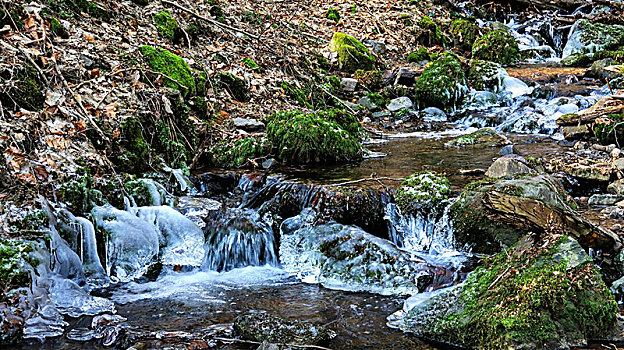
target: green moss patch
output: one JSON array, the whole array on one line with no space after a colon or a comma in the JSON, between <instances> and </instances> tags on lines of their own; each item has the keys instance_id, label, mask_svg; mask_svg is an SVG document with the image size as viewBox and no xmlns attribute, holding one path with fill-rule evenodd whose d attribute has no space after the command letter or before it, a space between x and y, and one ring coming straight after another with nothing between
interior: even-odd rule
<instances>
[{"instance_id":1,"label":"green moss patch","mask_svg":"<svg viewBox=\"0 0 624 350\"><path fill-rule=\"evenodd\" d=\"M85 0L59 0L57 1L48 1L48 7L61 15L70 17L79 18L83 12L95 18L110 22L112 15L108 9L91 1Z\"/></svg>"},{"instance_id":2,"label":"green moss patch","mask_svg":"<svg viewBox=\"0 0 624 350\"><path fill-rule=\"evenodd\" d=\"M452 34L455 41L457 47L463 51L471 52L472 46L481 35L481 29L474 23L470 21L463 19L455 19L451 24L450 31Z\"/></svg>"},{"instance_id":3,"label":"green moss patch","mask_svg":"<svg viewBox=\"0 0 624 350\"><path fill-rule=\"evenodd\" d=\"M248 164L252 161L256 159L268 156L272 148L271 142L264 138L245 137L245 138L219 144L215 146L208 152L209 154L208 161L211 165L223 167L240 167Z\"/></svg>"},{"instance_id":4,"label":"green moss patch","mask_svg":"<svg viewBox=\"0 0 624 350\"><path fill-rule=\"evenodd\" d=\"M2 70L0 67L0 82L7 82L11 81L7 88L0 90L0 100L4 108L11 109L21 108L35 111L43 108L45 97L43 93L44 86L40 80L35 69L25 64L20 67L19 66L12 72L8 70Z\"/></svg>"},{"instance_id":5,"label":"green moss patch","mask_svg":"<svg viewBox=\"0 0 624 350\"><path fill-rule=\"evenodd\" d=\"M417 40L420 44L428 46L432 46L437 45L443 46L447 44L449 40L432 18L428 16L423 16L417 24L420 29Z\"/></svg>"},{"instance_id":6,"label":"green moss patch","mask_svg":"<svg viewBox=\"0 0 624 350\"><path fill-rule=\"evenodd\" d=\"M473 58L483 60L490 61L505 65L517 62L520 58L520 53L518 45L514 37L510 34L504 31L499 30L495 30L479 38L474 44L472 48L472 54Z\"/></svg>"},{"instance_id":7,"label":"green moss patch","mask_svg":"<svg viewBox=\"0 0 624 350\"><path fill-rule=\"evenodd\" d=\"M433 107L437 107L447 111L455 109L461 105L465 97L467 91L465 75L458 58L454 55L449 53L441 54L437 60L429 64L415 83L415 98L416 102L420 108Z\"/></svg>"},{"instance_id":8,"label":"green moss patch","mask_svg":"<svg viewBox=\"0 0 624 350\"><path fill-rule=\"evenodd\" d=\"M33 247L29 243L16 240L8 240L0 239L0 277L1 285L0 296L4 296L4 293L16 288L30 286L31 282L31 277L29 271L25 268L26 264L36 267L39 262L30 255L33 251Z\"/></svg>"},{"instance_id":9,"label":"green moss patch","mask_svg":"<svg viewBox=\"0 0 624 350\"><path fill-rule=\"evenodd\" d=\"M340 15L337 9L334 9L332 8L328 10L326 14L326 18L333 21L337 23L340 21Z\"/></svg>"},{"instance_id":10,"label":"green moss patch","mask_svg":"<svg viewBox=\"0 0 624 350\"><path fill-rule=\"evenodd\" d=\"M415 215L423 211L430 212L439 210L452 193L450 183L446 177L432 172L425 171L413 174L407 177L397 190L396 197L396 202L403 213Z\"/></svg>"},{"instance_id":11,"label":"green moss patch","mask_svg":"<svg viewBox=\"0 0 624 350\"><path fill-rule=\"evenodd\" d=\"M620 115L616 114L612 114L606 118L602 118L594 124L594 133L599 143L603 145L618 144L624 141L624 114Z\"/></svg>"},{"instance_id":12,"label":"green moss patch","mask_svg":"<svg viewBox=\"0 0 624 350\"><path fill-rule=\"evenodd\" d=\"M267 126L267 136L276 149L277 157L284 162L294 164L323 163L335 163L362 159L362 148L359 141L337 123L326 119L319 115L312 113L304 113L297 111L289 112L280 112L272 116Z\"/></svg>"},{"instance_id":13,"label":"green moss patch","mask_svg":"<svg viewBox=\"0 0 624 350\"><path fill-rule=\"evenodd\" d=\"M228 91L229 94L236 100L242 102L246 102L250 100L250 96L249 91L247 84L244 79L238 77L230 73L220 72L222 73L218 73L216 77L220 87Z\"/></svg>"},{"instance_id":14,"label":"green moss patch","mask_svg":"<svg viewBox=\"0 0 624 350\"><path fill-rule=\"evenodd\" d=\"M415 52L410 53L407 59L408 63L419 63L424 62L431 61L431 55L428 50L424 47L421 47Z\"/></svg>"},{"instance_id":15,"label":"green moss patch","mask_svg":"<svg viewBox=\"0 0 624 350\"><path fill-rule=\"evenodd\" d=\"M160 35L172 41L176 38L176 33L179 29L178 21L174 18L173 18L169 10L165 10L153 16L153 22L157 29Z\"/></svg>"},{"instance_id":16,"label":"green moss patch","mask_svg":"<svg viewBox=\"0 0 624 350\"><path fill-rule=\"evenodd\" d=\"M375 58L365 46L353 37L343 33L338 32L334 34L330 43L330 49L338 54L339 69L351 73L359 69L369 71L373 69L376 62Z\"/></svg>"},{"instance_id":17,"label":"green moss patch","mask_svg":"<svg viewBox=\"0 0 624 350\"><path fill-rule=\"evenodd\" d=\"M163 80L163 84L167 87L179 90L184 94L189 94L193 95L195 92L195 81L190 68L183 58L163 49L149 46L143 46L138 48L145 58L149 66L155 71L162 73L167 76Z\"/></svg>"},{"instance_id":18,"label":"green moss patch","mask_svg":"<svg viewBox=\"0 0 624 350\"><path fill-rule=\"evenodd\" d=\"M450 146L454 146L458 147L473 146L492 147L496 147L504 145L508 143L508 140L504 137L497 134L493 129L489 128L482 128L472 133L465 135L459 137L451 141L450 141L445 145Z\"/></svg>"},{"instance_id":19,"label":"green moss patch","mask_svg":"<svg viewBox=\"0 0 624 350\"><path fill-rule=\"evenodd\" d=\"M505 76L506 76L504 69L499 64L492 62L480 60L471 60L469 64L468 76L468 80L470 84L474 89L484 91L498 92L502 90Z\"/></svg>"}]
</instances>

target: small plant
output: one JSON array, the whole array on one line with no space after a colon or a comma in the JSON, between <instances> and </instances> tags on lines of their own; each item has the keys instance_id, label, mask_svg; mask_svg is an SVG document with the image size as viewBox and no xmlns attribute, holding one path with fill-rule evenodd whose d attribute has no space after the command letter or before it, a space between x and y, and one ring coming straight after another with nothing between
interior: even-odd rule
<instances>
[{"instance_id":1,"label":"small plant","mask_svg":"<svg viewBox=\"0 0 624 350\"><path fill-rule=\"evenodd\" d=\"M337 9L334 9L332 8L328 10L326 14L326 18L333 21L337 23L340 21L340 15Z\"/></svg>"}]
</instances>

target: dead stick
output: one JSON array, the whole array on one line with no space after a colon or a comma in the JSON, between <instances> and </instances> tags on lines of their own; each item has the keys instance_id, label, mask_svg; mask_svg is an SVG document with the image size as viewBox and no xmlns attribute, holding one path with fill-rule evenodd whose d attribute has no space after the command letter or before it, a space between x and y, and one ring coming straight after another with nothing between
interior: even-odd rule
<instances>
[{"instance_id":1,"label":"dead stick","mask_svg":"<svg viewBox=\"0 0 624 350\"><path fill-rule=\"evenodd\" d=\"M225 342L237 342L241 343L252 344L260 345L263 343L259 342L246 340L229 338L215 337L212 339L219 340ZM316 349L323 350L333 350L331 349L314 345L308 345L286 344L281 344L279 345L284 345L289 347L304 348Z\"/></svg>"},{"instance_id":2,"label":"dead stick","mask_svg":"<svg viewBox=\"0 0 624 350\"><path fill-rule=\"evenodd\" d=\"M394 179L396 178L380 177L374 177L370 178L367 178L351 181L335 184L330 184L326 186L329 187L335 187L349 185L356 184L369 181L374 181L379 183L381 181L390 181L401 182L405 180L404 178L400 178Z\"/></svg>"}]
</instances>

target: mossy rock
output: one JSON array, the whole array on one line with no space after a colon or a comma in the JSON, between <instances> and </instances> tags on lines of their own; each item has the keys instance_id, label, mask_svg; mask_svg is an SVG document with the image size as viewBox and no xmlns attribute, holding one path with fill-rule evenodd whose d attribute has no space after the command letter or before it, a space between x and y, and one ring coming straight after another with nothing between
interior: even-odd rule
<instances>
[{"instance_id":1,"label":"mossy rock","mask_svg":"<svg viewBox=\"0 0 624 350\"><path fill-rule=\"evenodd\" d=\"M576 53L562 59L561 62L560 62L562 66L567 67L584 67L588 66L592 63L593 59L585 54L581 53Z\"/></svg>"},{"instance_id":2,"label":"mossy rock","mask_svg":"<svg viewBox=\"0 0 624 350\"><path fill-rule=\"evenodd\" d=\"M258 342L267 342L269 343L315 345L321 343L330 339L332 331L323 326L314 325L306 322L298 321L286 320L277 316L264 313L247 313L238 316L234 322L234 329L245 339Z\"/></svg>"},{"instance_id":3,"label":"mossy rock","mask_svg":"<svg viewBox=\"0 0 624 350\"><path fill-rule=\"evenodd\" d=\"M535 241L528 236L512 248L486 260L483 266L474 271L462 285L443 292L414 307L406 316L404 329L433 340L480 349L564 349L587 344L589 339L614 337L617 333L617 320L618 306L602 279L599 270L576 240L566 236L548 236L543 239Z\"/></svg>"},{"instance_id":4,"label":"mossy rock","mask_svg":"<svg viewBox=\"0 0 624 350\"><path fill-rule=\"evenodd\" d=\"M407 59L408 63L416 63L421 64L432 60L431 54L429 52L425 47L419 47L419 49L415 52L410 53Z\"/></svg>"},{"instance_id":5,"label":"mossy rock","mask_svg":"<svg viewBox=\"0 0 624 350\"><path fill-rule=\"evenodd\" d=\"M166 75L163 79L164 86L178 90L185 95L194 95L196 90L196 85L190 68L184 59L164 49L151 47L146 45L139 48L140 52L142 53L151 69Z\"/></svg>"},{"instance_id":6,"label":"mossy rock","mask_svg":"<svg viewBox=\"0 0 624 350\"><path fill-rule=\"evenodd\" d=\"M151 158L151 148L146 139L149 135L148 130L145 130L140 120L133 117L129 117L121 124L118 142L120 149L109 156L111 160L121 171L133 174L148 171Z\"/></svg>"},{"instance_id":7,"label":"mossy rock","mask_svg":"<svg viewBox=\"0 0 624 350\"><path fill-rule=\"evenodd\" d=\"M176 34L180 29L177 20L173 18L169 10L165 10L158 13L153 16L153 23L156 27L160 35L172 41L176 38Z\"/></svg>"},{"instance_id":8,"label":"mossy rock","mask_svg":"<svg viewBox=\"0 0 624 350\"><path fill-rule=\"evenodd\" d=\"M504 79L507 74L503 68L499 64L492 62L480 60L471 60L469 64L468 79L470 86L477 90L486 91L490 91L495 93L500 92L503 88Z\"/></svg>"},{"instance_id":9,"label":"mossy rock","mask_svg":"<svg viewBox=\"0 0 624 350\"><path fill-rule=\"evenodd\" d=\"M50 26L50 31L59 37L65 39L69 38L69 34L65 28L60 22L58 19L54 18L50 18L49 20Z\"/></svg>"},{"instance_id":10,"label":"mossy rock","mask_svg":"<svg viewBox=\"0 0 624 350\"><path fill-rule=\"evenodd\" d=\"M19 108L35 111L42 109L44 104L45 98L43 92L44 86L40 80L35 69L27 64L21 66L17 66L14 71L4 70L0 71L0 82L12 82L8 87L0 91L0 100L4 108L15 110Z\"/></svg>"},{"instance_id":11,"label":"mossy rock","mask_svg":"<svg viewBox=\"0 0 624 350\"><path fill-rule=\"evenodd\" d=\"M612 49L624 45L624 26L620 25L609 25L601 23L593 23L586 19L581 19L576 22L571 30L568 40L563 50L562 57L567 57L577 53L584 54L591 54L599 51Z\"/></svg>"},{"instance_id":12,"label":"mossy rock","mask_svg":"<svg viewBox=\"0 0 624 350\"><path fill-rule=\"evenodd\" d=\"M446 177L429 171L425 171L409 175L401 184L397 190L396 197L396 201L402 213L417 216L424 213L426 214L439 212L449 198L452 193L450 183Z\"/></svg>"},{"instance_id":13,"label":"mossy rock","mask_svg":"<svg viewBox=\"0 0 624 350\"><path fill-rule=\"evenodd\" d=\"M482 128L472 133L458 137L446 143L446 146L463 147L469 146L488 147L499 147L508 144L509 142L506 137L500 135L490 128Z\"/></svg>"},{"instance_id":14,"label":"mossy rock","mask_svg":"<svg viewBox=\"0 0 624 350\"><path fill-rule=\"evenodd\" d=\"M280 112L270 117L267 127L267 136L276 149L276 155L282 162L293 164L326 163L335 163L362 159L362 148L359 141L337 123L326 119L320 115L312 113L304 113L297 111Z\"/></svg>"},{"instance_id":15,"label":"mossy rock","mask_svg":"<svg viewBox=\"0 0 624 350\"><path fill-rule=\"evenodd\" d=\"M359 69L369 71L373 69L376 62L375 58L365 46L353 37L343 33L337 32L333 36L330 45L330 50L338 54L339 69L346 72L352 73Z\"/></svg>"},{"instance_id":16,"label":"mossy rock","mask_svg":"<svg viewBox=\"0 0 624 350\"><path fill-rule=\"evenodd\" d=\"M421 19L417 24L416 37L416 41L420 44L428 47L436 45L444 46L450 41L431 17L425 15Z\"/></svg>"},{"instance_id":17,"label":"mossy rock","mask_svg":"<svg viewBox=\"0 0 624 350\"><path fill-rule=\"evenodd\" d=\"M317 112L317 115L322 118L336 123L343 129L356 139L360 139L364 137L364 130L361 124L355 116L343 110L334 108L326 110Z\"/></svg>"},{"instance_id":18,"label":"mossy rock","mask_svg":"<svg viewBox=\"0 0 624 350\"><path fill-rule=\"evenodd\" d=\"M613 114L603 118L599 119L594 126L594 133L598 142L603 145L618 144L619 140L624 140L624 124L622 123L624 120L624 114L621 115L617 114Z\"/></svg>"},{"instance_id":19,"label":"mossy rock","mask_svg":"<svg viewBox=\"0 0 624 350\"><path fill-rule=\"evenodd\" d=\"M450 53L444 53L426 67L420 77L416 80L415 87L415 101L420 108L435 107L448 111L458 108L463 103L467 90L465 75L458 58L454 55Z\"/></svg>"},{"instance_id":20,"label":"mossy rock","mask_svg":"<svg viewBox=\"0 0 624 350\"><path fill-rule=\"evenodd\" d=\"M210 149L208 153L208 161L210 165L222 167L241 167L248 164L255 159L265 157L269 155L272 149L272 145L267 139L263 138L246 137L245 138L219 144Z\"/></svg>"},{"instance_id":21,"label":"mossy rock","mask_svg":"<svg viewBox=\"0 0 624 350\"><path fill-rule=\"evenodd\" d=\"M251 98L249 90L247 84L244 79L238 77L230 73L221 72L215 75L220 87L228 91L229 94L236 100L240 102L248 102Z\"/></svg>"},{"instance_id":22,"label":"mossy rock","mask_svg":"<svg viewBox=\"0 0 624 350\"><path fill-rule=\"evenodd\" d=\"M478 39L473 45L472 50L472 57L476 59L490 61L505 65L511 64L517 62L520 58L520 53L518 44L513 36L505 31L496 30L486 34Z\"/></svg>"},{"instance_id":23,"label":"mossy rock","mask_svg":"<svg viewBox=\"0 0 624 350\"><path fill-rule=\"evenodd\" d=\"M27 242L15 239L7 240L0 238L0 281L2 281L2 291L0 291L0 302L3 301L4 293L16 288L31 286L31 276L27 266L37 267L38 261L30 255L34 250L32 245Z\"/></svg>"},{"instance_id":24,"label":"mossy rock","mask_svg":"<svg viewBox=\"0 0 624 350\"><path fill-rule=\"evenodd\" d=\"M481 29L474 23L470 21L463 19L456 19L451 23L450 32L452 33L454 41L456 46L463 51L470 52L472 51L472 46L476 41L482 34Z\"/></svg>"},{"instance_id":25,"label":"mossy rock","mask_svg":"<svg viewBox=\"0 0 624 350\"><path fill-rule=\"evenodd\" d=\"M595 60L611 59L619 63L624 63L624 51L599 51L593 55L592 59Z\"/></svg>"}]
</instances>

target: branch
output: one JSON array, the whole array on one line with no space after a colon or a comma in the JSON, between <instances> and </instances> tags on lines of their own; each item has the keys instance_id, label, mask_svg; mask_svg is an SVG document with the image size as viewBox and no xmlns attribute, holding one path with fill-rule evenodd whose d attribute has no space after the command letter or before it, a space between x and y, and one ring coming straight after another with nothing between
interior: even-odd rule
<instances>
[{"instance_id":1,"label":"branch","mask_svg":"<svg viewBox=\"0 0 624 350\"><path fill-rule=\"evenodd\" d=\"M229 338L215 337L212 339L219 340L225 342L237 342L242 343L260 345L264 343L254 341L237 339ZM327 350L331 350L331 349L319 346L313 345L307 345L287 344L281 344L279 345L284 345L288 347L298 348L311 349Z\"/></svg>"}]
</instances>

